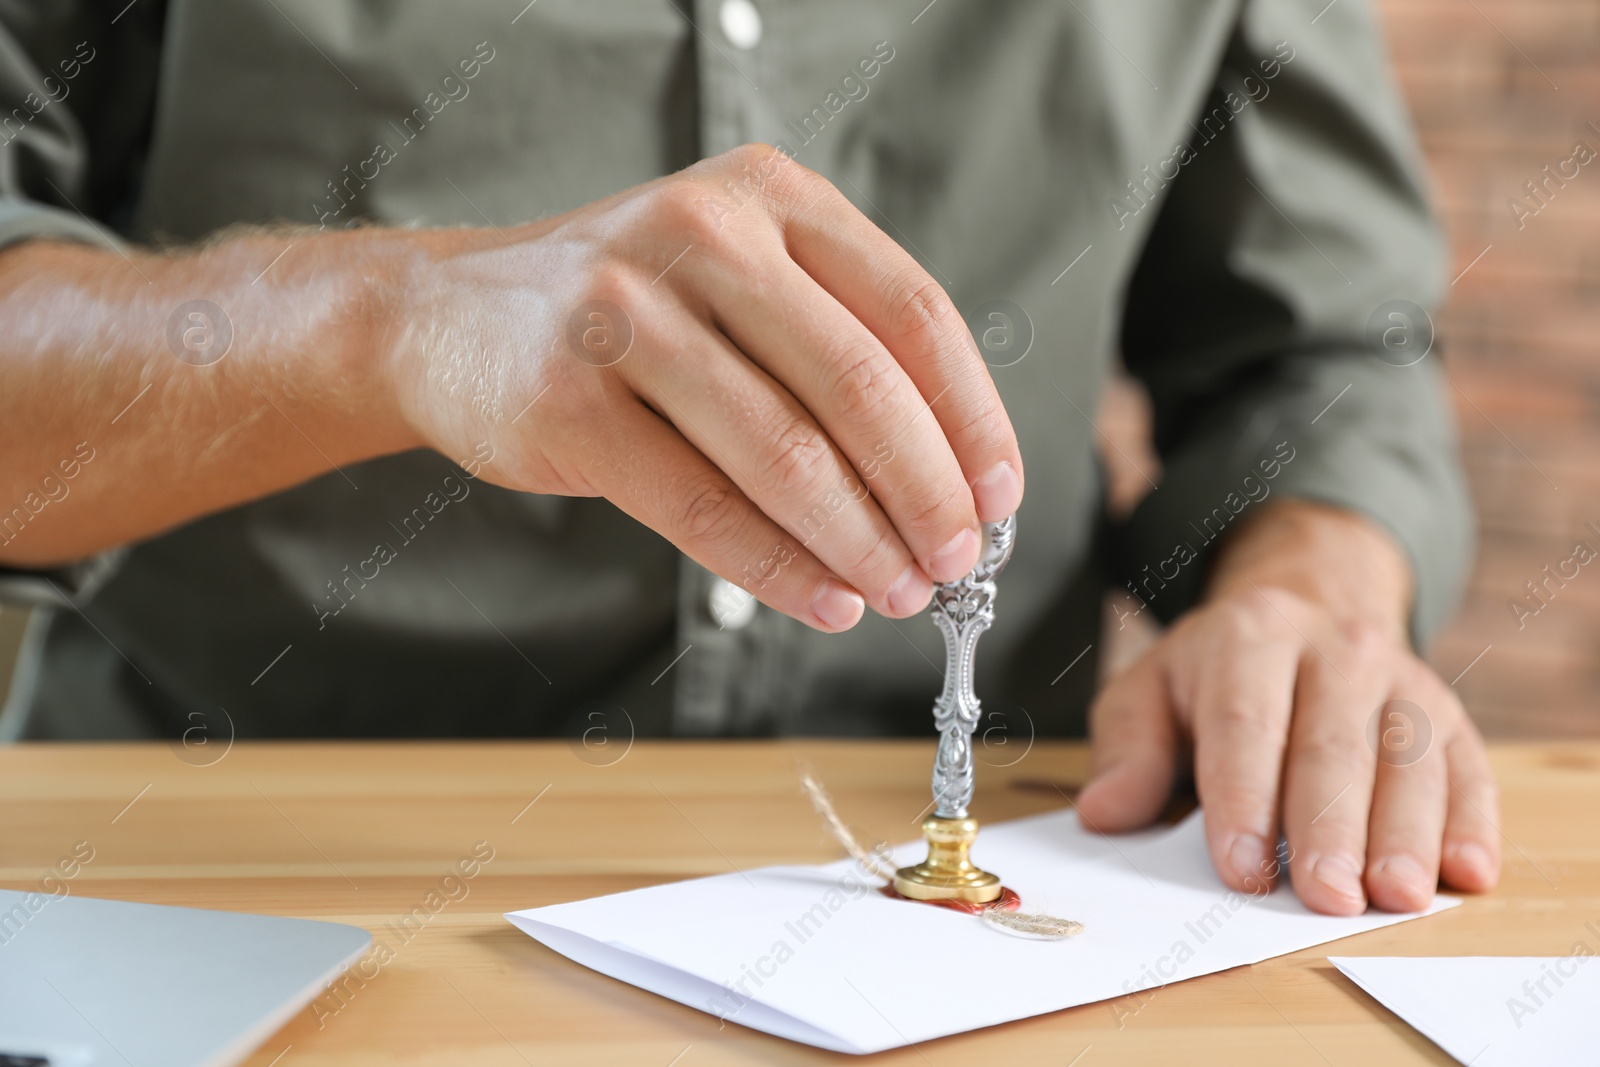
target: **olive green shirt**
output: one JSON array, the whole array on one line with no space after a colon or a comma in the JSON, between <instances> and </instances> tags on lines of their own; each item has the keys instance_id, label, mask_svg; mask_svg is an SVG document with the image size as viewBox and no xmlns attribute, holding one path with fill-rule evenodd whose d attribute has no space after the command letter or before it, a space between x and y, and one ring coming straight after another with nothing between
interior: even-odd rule
<instances>
[{"instance_id":1,"label":"olive green shirt","mask_svg":"<svg viewBox=\"0 0 1600 1067\"><path fill-rule=\"evenodd\" d=\"M1417 570L1414 637L1422 642L1451 610L1469 553L1470 521L1435 352L1426 356L1424 310L1440 297L1443 247L1427 207L1418 152L1364 0L893 0L177 0L0 0L0 244L47 237L108 245L196 241L234 223L501 225L566 211L749 141L771 142L830 180L937 278L970 321L1018 432L1029 479L1015 555L1001 579L997 622L980 647L977 688L1001 730L1081 731L1108 582L1131 589L1163 620L1195 603L1212 547L1265 500L1295 496L1355 508L1393 532ZM54 574L6 573L5 596L40 605L2 729L29 737L146 737L225 717L238 736L508 735L601 729L651 734L927 731L942 672L942 641L928 618L868 618L846 635L824 636L763 607L752 612L659 537L602 500L527 496L485 484L437 453L409 453L350 467ZM1117 357L1149 387L1163 472L1129 523L1107 526L1096 454L1095 401ZM118 432L111 414L81 414L86 448L109 456ZM0 535L27 518L33 496L0 503Z\"/></svg>"}]
</instances>

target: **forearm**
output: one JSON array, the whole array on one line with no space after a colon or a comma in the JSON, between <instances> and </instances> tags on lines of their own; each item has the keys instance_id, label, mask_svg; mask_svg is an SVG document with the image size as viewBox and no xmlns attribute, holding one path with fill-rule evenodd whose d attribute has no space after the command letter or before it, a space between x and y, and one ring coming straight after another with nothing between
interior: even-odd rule
<instances>
[{"instance_id":1,"label":"forearm","mask_svg":"<svg viewBox=\"0 0 1600 1067\"><path fill-rule=\"evenodd\" d=\"M891 618L921 612L934 586L971 571L980 551L979 524L1014 512L1023 495L1023 466L1010 421L959 313L930 275L828 183L771 147L751 145L560 216L508 228L244 235L183 257L134 257L63 246L23 247L0 257L0 375L0 507L33 487L82 441L97 451L66 498L37 510L17 537L0 538L0 563L36 566L72 560L386 452L428 446L453 459L472 455L489 481L523 492L602 496L765 604L828 633L851 628L869 604ZM174 314L195 299L225 310L235 338L226 357L199 367L169 338ZM843 492L855 507L822 510Z\"/></svg>"},{"instance_id":2,"label":"forearm","mask_svg":"<svg viewBox=\"0 0 1600 1067\"><path fill-rule=\"evenodd\" d=\"M1387 532L1370 520L1349 510L1298 500L1273 502L1229 536L1220 547L1206 586L1207 600L1269 586L1288 590L1323 607L1339 622L1376 626L1399 643L1406 643L1413 596L1413 579L1407 558Z\"/></svg>"},{"instance_id":3,"label":"forearm","mask_svg":"<svg viewBox=\"0 0 1600 1067\"><path fill-rule=\"evenodd\" d=\"M186 254L119 253L73 244L27 243L0 254L0 546L0 563L26 567L62 563L153 534L198 516L263 496L363 459L415 446L384 379L382 352L410 253L403 237L383 231L322 234L245 234ZM203 299L222 312L191 320L180 305ZM221 359L215 359L224 330L232 339Z\"/></svg>"}]
</instances>

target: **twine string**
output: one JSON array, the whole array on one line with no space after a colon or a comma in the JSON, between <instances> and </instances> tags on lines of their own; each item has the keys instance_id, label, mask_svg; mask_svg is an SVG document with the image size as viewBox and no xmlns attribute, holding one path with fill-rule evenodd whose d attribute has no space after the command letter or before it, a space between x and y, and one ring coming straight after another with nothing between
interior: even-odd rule
<instances>
[{"instance_id":1,"label":"twine string","mask_svg":"<svg viewBox=\"0 0 1600 1067\"><path fill-rule=\"evenodd\" d=\"M1084 926L1079 922L1038 913L1011 912L996 908L988 908L980 913L980 918L986 922L1014 933L1033 936L1049 940L1064 940L1083 932Z\"/></svg>"},{"instance_id":2,"label":"twine string","mask_svg":"<svg viewBox=\"0 0 1600 1067\"><path fill-rule=\"evenodd\" d=\"M864 847L838 814L830 796L812 773L808 770L802 772L801 786L832 836L864 870L884 880L885 884L892 882L896 868L891 851L885 842L879 842L871 852Z\"/></svg>"}]
</instances>

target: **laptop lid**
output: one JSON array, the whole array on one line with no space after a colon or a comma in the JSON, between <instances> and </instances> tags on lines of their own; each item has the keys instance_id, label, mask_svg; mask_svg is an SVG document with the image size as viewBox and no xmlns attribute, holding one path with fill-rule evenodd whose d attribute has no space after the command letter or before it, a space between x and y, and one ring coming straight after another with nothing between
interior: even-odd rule
<instances>
[{"instance_id":1,"label":"laptop lid","mask_svg":"<svg viewBox=\"0 0 1600 1067\"><path fill-rule=\"evenodd\" d=\"M240 1061L309 1002L368 947L372 939L365 930L337 923L112 901L68 895L0 890L0 1065L7 1067L223 1067Z\"/></svg>"}]
</instances>

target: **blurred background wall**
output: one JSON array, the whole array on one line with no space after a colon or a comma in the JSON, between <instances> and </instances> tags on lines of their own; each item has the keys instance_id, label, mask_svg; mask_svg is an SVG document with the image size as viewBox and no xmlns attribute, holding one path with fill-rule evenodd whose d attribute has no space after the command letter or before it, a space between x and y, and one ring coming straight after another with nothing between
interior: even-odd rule
<instances>
[{"instance_id":1,"label":"blurred background wall","mask_svg":"<svg viewBox=\"0 0 1600 1067\"><path fill-rule=\"evenodd\" d=\"M1577 578L1546 583L1544 567L1558 572L1580 542L1600 553L1600 203L1600 2L1577 0L1382 0L1400 80L1410 100L1435 177L1438 198L1454 247L1456 281L1440 324L1480 527L1480 555L1462 614L1438 642L1431 659L1448 681L1482 654L1456 687L1485 730L1494 734L1600 735L1600 561L1579 567ZM1546 166L1559 179L1584 157L1575 177L1546 183ZM1545 606L1528 595L1527 582L1537 585ZM1513 600L1537 614L1512 611Z\"/></svg>"},{"instance_id":2,"label":"blurred background wall","mask_svg":"<svg viewBox=\"0 0 1600 1067\"><path fill-rule=\"evenodd\" d=\"M1437 324L1479 517L1479 555L1463 610L1430 651L1431 660L1490 735L1600 735L1600 558L1568 579L1546 577L1572 558L1579 540L1600 553L1600 180L1600 158L1574 166L1574 158L1600 153L1600 0L1379 0L1402 89L1409 100L1433 173L1437 200L1454 248L1453 285ZM1120 382L1102 404L1100 427L1134 462L1151 470L1140 397ZM1108 447L1114 503L1127 508L1146 484ZM6 685L23 612L0 610L0 687ZM1111 634L1111 663L1133 655L1144 635ZM1542 600L1528 596L1531 581Z\"/></svg>"}]
</instances>

